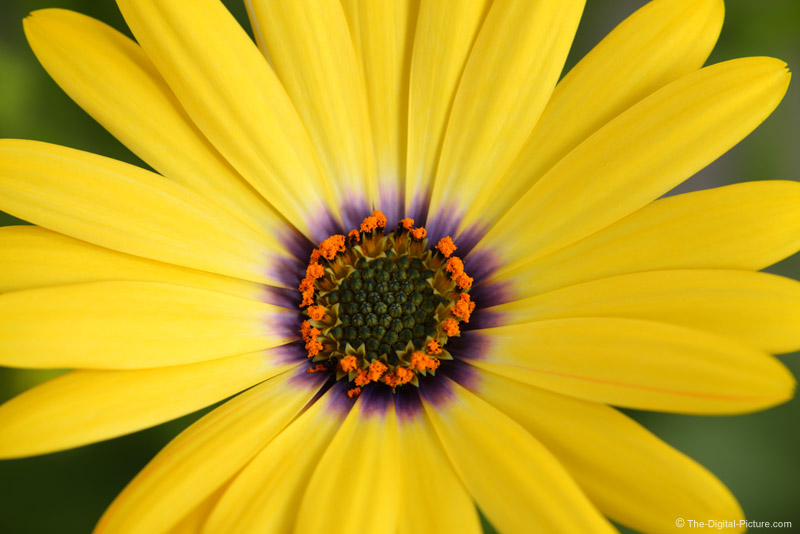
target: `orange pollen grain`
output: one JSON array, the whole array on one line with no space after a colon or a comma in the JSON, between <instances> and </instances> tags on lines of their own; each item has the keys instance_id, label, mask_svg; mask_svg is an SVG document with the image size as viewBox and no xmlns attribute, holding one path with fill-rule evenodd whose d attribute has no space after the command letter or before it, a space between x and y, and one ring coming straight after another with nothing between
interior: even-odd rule
<instances>
[{"instance_id":1,"label":"orange pollen grain","mask_svg":"<svg viewBox=\"0 0 800 534\"><path fill-rule=\"evenodd\" d=\"M442 322L442 326L446 334L451 337L456 336L460 334L460 329L458 323L455 319L448 319Z\"/></svg>"},{"instance_id":2,"label":"orange pollen grain","mask_svg":"<svg viewBox=\"0 0 800 534\"><path fill-rule=\"evenodd\" d=\"M349 372L353 371L357 369L357 361L356 357L352 355L348 355L341 359L340 362L341 369L345 372Z\"/></svg>"},{"instance_id":3,"label":"orange pollen grain","mask_svg":"<svg viewBox=\"0 0 800 534\"><path fill-rule=\"evenodd\" d=\"M361 388L359 387L354 387L356 388L349 389L347 392L347 396L352 399L353 397L357 397L361 392Z\"/></svg>"},{"instance_id":4,"label":"orange pollen grain","mask_svg":"<svg viewBox=\"0 0 800 534\"><path fill-rule=\"evenodd\" d=\"M456 282L459 288L463 289L467 289L471 287L474 279L463 272L457 277Z\"/></svg>"},{"instance_id":5,"label":"orange pollen grain","mask_svg":"<svg viewBox=\"0 0 800 534\"><path fill-rule=\"evenodd\" d=\"M439 367L440 363L438 359L432 358L428 355L424 353L420 352L414 352L412 355L410 368L418 370L434 370Z\"/></svg>"},{"instance_id":6,"label":"orange pollen grain","mask_svg":"<svg viewBox=\"0 0 800 534\"><path fill-rule=\"evenodd\" d=\"M475 308L475 303L470 301L470 295L463 293L459 295L459 300L454 306L450 308L453 315L468 323L471 314Z\"/></svg>"},{"instance_id":7,"label":"orange pollen grain","mask_svg":"<svg viewBox=\"0 0 800 534\"><path fill-rule=\"evenodd\" d=\"M373 361L370 365L368 371L368 378L372 381L378 381L388 368L385 364L379 361Z\"/></svg>"},{"instance_id":8,"label":"orange pollen grain","mask_svg":"<svg viewBox=\"0 0 800 534\"><path fill-rule=\"evenodd\" d=\"M320 352L323 347L322 343L321 343L315 339L311 339L306 342L305 347L307 349L309 358L316 356Z\"/></svg>"},{"instance_id":9,"label":"orange pollen grain","mask_svg":"<svg viewBox=\"0 0 800 534\"><path fill-rule=\"evenodd\" d=\"M315 367L307 369L306 373L312 373L319 372L327 370L327 366L323 364L317 364Z\"/></svg>"},{"instance_id":10,"label":"orange pollen grain","mask_svg":"<svg viewBox=\"0 0 800 534\"><path fill-rule=\"evenodd\" d=\"M402 226L407 230L411 230L413 227L414 223L414 219L409 218L405 218L399 221Z\"/></svg>"},{"instance_id":11,"label":"orange pollen grain","mask_svg":"<svg viewBox=\"0 0 800 534\"><path fill-rule=\"evenodd\" d=\"M349 237L357 241L361 240L360 239L360 234L358 230L354 229L349 232L348 237Z\"/></svg>"},{"instance_id":12,"label":"orange pollen grain","mask_svg":"<svg viewBox=\"0 0 800 534\"><path fill-rule=\"evenodd\" d=\"M447 272L451 273L451 279L455 280L459 276L464 272L464 266L463 262L460 258L456 257L452 257L447 260L446 264L446 268Z\"/></svg>"},{"instance_id":13,"label":"orange pollen grain","mask_svg":"<svg viewBox=\"0 0 800 534\"><path fill-rule=\"evenodd\" d=\"M439 341L435 340L430 340L427 345L428 351L431 354L438 354L442 352Z\"/></svg>"},{"instance_id":14,"label":"orange pollen grain","mask_svg":"<svg viewBox=\"0 0 800 534\"><path fill-rule=\"evenodd\" d=\"M395 374L400 385L407 383L413 379L414 375L413 371L407 368L403 367L399 367L395 370Z\"/></svg>"},{"instance_id":15,"label":"orange pollen grain","mask_svg":"<svg viewBox=\"0 0 800 534\"><path fill-rule=\"evenodd\" d=\"M313 294L314 296L314 288L310 287L302 291L302 301L300 307L308 306L314 303Z\"/></svg>"},{"instance_id":16,"label":"orange pollen grain","mask_svg":"<svg viewBox=\"0 0 800 534\"><path fill-rule=\"evenodd\" d=\"M306 278L309 279L315 280L323 277L325 275L323 266L318 263L312 263L307 267L306 272Z\"/></svg>"},{"instance_id":17,"label":"orange pollen grain","mask_svg":"<svg viewBox=\"0 0 800 534\"><path fill-rule=\"evenodd\" d=\"M418 240L422 240L426 237L427 233L424 227L420 227L420 228L411 229L410 232L413 238Z\"/></svg>"},{"instance_id":18,"label":"orange pollen grain","mask_svg":"<svg viewBox=\"0 0 800 534\"><path fill-rule=\"evenodd\" d=\"M376 219L378 227L382 228L386 227L387 219L383 213L379 210L374 210L372 214L372 218L373 217Z\"/></svg>"},{"instance_id":19,"label":"orange pollen grain","mask_svg":"<svg viewBox=\"0 0 800 534\"><path fill-rule=\"evenodd\" d=\"M389 386L393 388L399 385L399 380L397 376L394 372L390 372L383 375L382 381Z\"/></svg>"},{"instance_id":20,"label":"orange pollen grain","mask_svg":"<svg viewBox=\"0 0 800 534\"><path fill-rule=\"evenodd\" d=\"M357 372L357 376L355 377L354 382L357 386L362 386L368 384L370 381L367 370L359 369Z\"/></svg>"},{"instance_id":21,"label":"orange pollen grain","mask_svg":"<svg viewBox=\"0 0 800 534\"><path fill-rule=\"evenodd\" d=\"M321 321L325 315L325 308L320 305L315 306L309 306L307 310L310 318L315 321Z\"/></svg>"},{"instance_id":22,"label":"orange pollen grain","mask_svg":"<svg viewBox=\"0 0 800 534\"><path fill-rule=\"evenodd\" d=\"M370 232L374 230L378 227L378 222L376 217L371 216L364 219L360 226L360 231L365 233Z\"/></svg>"},{"instance_id":23,"label":"orange pollen grain","mask_svg":"<svg viewBox=\"0 0 800 534\"><path fill-rule=\"evenodd\" d=\"M345 235L336 234L329 237L322 242L319 246L320 254L328 260L333 260L338 252L345 252Z\"/></svg>"},{"instance_id":24,"label":"orange pollen grain","mask_svg":"<svg viewBox=\"0 0 800 534\"><path fill-rule=\"evenodd\" d=\"M435 248L441 252L446 258L451 256L457 248L450 236L448 236L441 239L438 243Z\"/></svg>"},{"instance_id":25,"label":"orange pollen grain","mask_svg":"<svg viewBox=\"0 0 800 534\"><path fill-rule=\"evenodd\" d=\"M304 341L308 341L309 340L311 336L310 335L313 327L311 325L309 321L303 321L301 324L301 334Z\"/></svg>"}]
</instances>

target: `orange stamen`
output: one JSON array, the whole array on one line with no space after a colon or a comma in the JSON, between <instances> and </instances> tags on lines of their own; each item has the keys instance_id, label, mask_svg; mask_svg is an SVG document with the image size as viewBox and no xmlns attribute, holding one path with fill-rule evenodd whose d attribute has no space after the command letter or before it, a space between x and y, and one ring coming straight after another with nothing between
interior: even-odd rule
<instances>
[{"instance_id":1,"label":"orange stamen","mask_svg":"<svg viewBox=\"0 0 800 534\"><path fill-rule=\"evenodd\" d=\"M357 241L361 240L360 239L360 234L358 230L354 229L349 232L348 237L349 237Z\"/></svg>"},{"instance_id":2,"label":"orange stamen","mask_svg":"<svg viewBox=\"0 0 800 534\"><path fill-rule=\"evenodd\" d=\"M354 382L357 386L362 386L368 384L370 381L367 370L359 369L357 372L357 376L355 377Z\"/></svg>"},{"instance_id":3,"label":"orange stamen","mask_svg":"<svg viewBox=\"0 0 800 534\"><path fill-rule=\"evenodd\" d=\"M325 315L325 308L320 305L316 306L309 306L307 310L310 318L315 321L321 321Z\"/></svg>"},{"instance_id":4,"label":"orange stamen","mask_svg":"<svg viewBox=\"0 0 800 534\"><path fill-rule=\"evenodd\" d=\"M446 263L446 268L447 272L451 273L451 279L455 280L459 276L464 272L464 266L463 262L460 258L453 256L448 259Z\"/></svg>"},{"instance_id":5,"label":"orange stamen","mask_svg":"<svg viewBox=\"0 0 800 534\"><path fill-rule=\"evenodd\" d=\"M372 381L378 381L388 368L385 364L379 361L373 361L370 365L368 371L368 378Z\"/></svg>"},{"instance_id":6,"label":"orange stamen","mask_svg":"<svg viewBox=\"0 0 800 534\"><path fill-rule=\"evenodd\" d=\"M372 218L373 216L376 220L377 224L378 227L382 228L386 227L387 219L383 213L379 210L374 210L372 214Z\"/></svg>"},{"instance_id":7,"label":"orange stamen","mask_svg":"<svg viewBox=\"0 0 800 534\"><path fill-rule=\"evenodd\" d=\"M327 366L323 364L319 363L315 367L307 369L306 373L312 373L319 372L327 370Z\"/></svg>"},{"instance_id":8,"label":"orange stamen","mask_svg":"<svg viewBox=\"0 0 800 534\"><path fill-rule=\"evenodd\" d=\"M435 248L441 252L446 258L451 256L457 248L450 236L448 236L441 239L438 243Z\"/></svg>"},{"instance_id":9,"label":"orange stamen","mask_svg":"<svg viewBox=\"0 0 800 534\"><path fill-rule=\"evenodd\" d=\"M460 329L458 323L455 319L448 319L443 321L442 325L445 332L450 337L460 335Z\"/></svg>"},{"instance_id":10,"label":"orange stamen","mask_svg":"<svg viewBox=\"0 0 800 534\"><path fill-rule=\"evenodd\" d=\"M407 368L403 367L398 367L395 371L396 376L399 384L400 385L407 383L413 379L414 375L413 371Z\"/></svg>"},{"instance_id":11,"label":"orange stamen","mask_svg":"<svg viewBox=\"0 0 800 534\"><path fill-rule=\"evenodd\" d=\"M411 229L410 232L413 238L418 240L422 240L426 237L427 233L424 227L420 227L420 228Z\"/></svg>"},{"instance_id":12,"label":"orange stamen","mask_svg":"<svg viewBox=\"0 0 800 534\"><path fill-rule=\"evenodd\" d=\"M429 354L438 354L442 352L439 341L435 340L432 340L428 342L427 346Z\"/></svg>"},{"instance_id":13,"label":"orange stamen","mask_svg":"<svg viewBox=\"0 0 800 534\"><path fill-rule=\"evenodd\" d=\"M403 228L407 230L411 230L413 227L414 223L414 219L409 218L405 218L399 221Z\"/></svg>"},{"instance_id":14,"label":"orange stamen","mask_svg":"<svg viewBox=\"0 0 800 534\"><path fill-rule=\"evenodd\" d=\"M412 355L410 369L423 370L434 370L439 367L440 363L438 359L432 358L428 355L424 353L420 352L414 352Z\"/></svg>"},{"instance_id":15,"label":"orange stamen","mask_svg":"<svg viewBox=\"0 0 800 534\"><path fill-rule=\"evenodd\" d=\"M454 306L450 308L453 315L468 323L471 314L475 308L475 303L470 301L470 295L463 293L459 295L459 300Z\"/></svg>"},{"instance_id":16,"label":"orange stamen","mask_svg":"<svg viewBox=\"0 0 800 534\"><path fill-rule=\"evenodd\" d=\"M348 390L347 393L348 398L351 398L356 397L361 393L361 389L360 387L356 387Z\"/></svg>"},{"instance_id":17,"label":"orange stamen","mask_svg":"<svg viewBox=\"0 0 800 534\"><path fill-rule=\"evenodd\" d=\"M456 280L458 287L462 289L467 289L471 287L474 279L470 277L463 271Z\"/></svg>"},{"instance_id":18,"label":"orange stamen","mask_svg":"<svg viewBox=\"0 0 800 534\"><path fill-rule=\"evenodd\" d=\"M390 387L394 388L399 384L399 380L397 376L394 372L390 372L383 375L382 381Z\"/></svg>"},{"instance_id":19,"label":"orange stamen","mask_svg":"<svg viewBox=\"0 0 800 534\"><path fill-rule=\"evenodd\" d=\"M312 287L302 290L302 301L300 307L308 306L314 303L314 297L313 299L314 291L313 285Z\"/></svg>"},{"instance_id":20,"label":"orange stamen","mask_svg":"<svg viewBox=\"0 0 800 534\"><path fill-rule=\"evenodd\" d=\"M301 335L304 341L308 341L311 337L310 334L313 327L311 325L309 321L303 321L301 325Z\"/></svg>"},{"instance_id":21,"label":"orange stamen","mask_svg":"<svg viewBox=\"0 0 800 534\"><path fill-rule=\"evenodd\" d=\"M322 256L329 260L333 260L338 252L345 252L345 235L336 234L329 237L320 244L319 249Z\"/></svg>"},{"instance_id":22,"label":"orange stamen","mask_svg":"<svg viewBox=\"0 0 800 534\"><path fill-rule=\"evenodd\" d=\"M349 372L353 371L357 369L357 358L353 355L348 355L341 359L340 362L341 369L345 372Z\"/></svg>"},{"instance_id":23,"label":"orange stamen","mask_svg":"<svg viewBox=\"0 0 800 534\"><path fill-rule=\"evenodd\" d=\"M318 263L309 264L306 270L306 279L311 279L312 281L323 277L325 275L323 266Z\"/></svg>"},{"instance_id":24,"label":"orange stamen","mask_svg":"<svg viewBox=\"0 0 800 534\"><path fill-rule=\"evenodd\" d=\"M374 230L378 227L378 222L376 217L371 216L364 219L360 226L360 231L366 233L370 232Z\"/></svg>"}]
</instances>

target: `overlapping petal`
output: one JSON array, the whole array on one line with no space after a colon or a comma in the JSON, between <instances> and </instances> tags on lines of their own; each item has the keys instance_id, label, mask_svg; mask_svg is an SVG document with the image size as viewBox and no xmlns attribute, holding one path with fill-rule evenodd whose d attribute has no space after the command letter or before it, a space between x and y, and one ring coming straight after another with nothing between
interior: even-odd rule
<instances>
[{"instance_id":1,"label":"overlapping petal","mask_svg":"<svg viewBox=\"0 0 800 534\"><path fill-rule=\"evenodd\" d=\"M158 282L202 288L252 299L266 298L264 285L151 260L101 247L39 227L31 226L10 226L0 228L0 292L99 281L135 281Z\"/></svg>"},{"instance_id":2,"label":"overlapping petal","mask_svg":"<svg viewBox=\"0 0 800 534\"><path fill-rule=\"evenodd\" d=\"M207 290L177 285L147 282L96 282L10 292L0 295L0 364L13 367L57 368L133 369L187 364L271 348L296 340L300 336L291 326L296 320L296 314L281 307Z\"/></svg>"},{"instance_id":3,"label":"overlapping petal","mask_svg":"<svg viewBox=\"0 0 800 534\"><path fill-rule=\"evenodd\" d=\"M532 130L555 86L574 36L584 5L583 0L566 0L555 2L544 0L495 0L490 8L465 65L454 100L443 142L430 204L431 216L434 233L448 233L448 215L473 202L483 183L502 173L509 167Z\"/></svg>"},{"instance_id":4,"label":"overlapping petal","mask_svg":"<svg viewBox=\"0 0 800 534\"><path fill-rule=\"evenodd\" d=\"M118 532L155 534L167 532L228 481L289 424L318 391L324 380L318 376L290 370L247 391L206 415L173 439L128 485L110 506L94 530L97 534Z\"/></svg>"},{"instance_id":5,"label":"overlapping petal","mask_svg":"<svg viewBox=\"0 0 800 534\"><path fill-rule=\"evenodd\" d=\"M682 413L710 414L715 413L743 413L766 408L784 402L793 396L796 381L783 364L768 354L736 341L710 333L651 321L611 318L571 318L541 321L486 329L465 334L470 341L489 343L485 358L476 358L468 360L477 367L542 388L588 400L631 408Z\"/></svg>"},{"instance_id":6,"label":"overlapping petal","mask_svg":"<svg viewBox=\"0 0 800 534\"><path fill-rule=\"evenodd\" d=\"M744 342L774 353L791 352L800 348L800 283L790 279L770 274L728 270L674 270L634 273L585 282L525 299L517 300L488 309L493 324L511 325L543 320L570 317L616 317L659 321L717 333Z\"/></svg>"},{"instance_id":7,"label":"overlapping petal","mask_svg":"<svg viewBox=\"0 0 800 534\"><path fill-rule=\"evenodd\" d=\"M320 213L328 206L336 206L330 182L323 178L322 165L306 129L286 91L262 55L225 7L218 0L202 0L165 2L146 0L119 0L118 5L134 35L195 124L235 169L281 213L305 234L316 239L325 238L307 215Z\"/></svg>"},{"instance_id":8,"label":"overlapping petal","mask_svg":"<svg viewBox=\"0 0 800 534\"><path fill-rule=\"evenodd\" d=\"M527 533L533 531L556 532L614 532L613 527L603 518L553 456L531 435L505 415L457 384L441 376L434 391L423 392L423 403L425 411L457 473L479 507L500 531L510 533Z\"/></svg>"},{"instance_id":9,"label":"overlapping petal","mask_svg":"<svg viewBox=\"0 0 800 534\"><path fill-rule=\"evenodd\" d=\"M203 195L208 200L262 233L268 242L270 234L283 229L287 223L230 166L193 123L148 57L137 44L107 25L78 13L57 9L36 11L24 21L27 39L42 65L72 99L131 150L160 173Z\"/></svg>"},{"instance_id":10,"label":"overlapping petal","mask_svg":"<svg viewBox=\"0 0 800 534\"><path fill-rule=\"evenodd\" d=\"M345 395L344 382L326 392L324 396L315 402L272 441L253 459L231 483L215 507L202 531L209 534L224 532L251 533L276 532L291 532L297 519L299 506L305 492L315 490L309 487L309 481L317 465L346 416L352 403ZM315 493L312 498L319 498Z\"/></svg>"},{"instance_id":11,"label":"overlapping petal","mask_svg":"<svg viewBox=\"0 0 800 534\"><path fill-rule=\"evenodd\" d=\"M498 259L509 269L563 247L600 230L639 209L668 191L722 155L759 125L777 106L787 89L790 77L784 62L770 58L744 58L713 65L687 75L655 92L615 118L584 141L562 159L512 206L482 239L486 243L502 243L502 249L497 251Z\"/></svg>"},{"instance_id":12,"label":"overlapping petal","mask_svg":"<svg viewBox=\"0 0 800 534\"><path fill-rule=\"evenodd\" d=\"M284 347L203 362L179 366L125 371L79 370L62 375L27 391L0 406L0 457L8 458L35 455L76 447L140 430L187 414L226 398L297 365L296 360L291 362Z\"/></svg>"},{"instance_id":13,"label":"overlapping petal","mask_svg":"<svg viewBox=\"0 0 800 534\"><path fill-rule=\"evenodd\" d=\"M392 467L399 463L397 417L394 404L386 389L362 393L350 411L317 465L308 485L299 508L295 532L325 532L333 534L345 534L363 529L366 532L392 534L396 532L399 515L398 503L400 485Z\"/></svg>"},{"instance_id":14,"label":"overlapping petal","mask_svg":"<svg viewBox=\"0 0 800 534\"><path fill-rule=\"evenodd\" d=\"M557 85L536 125L507 173L498 173L481 184L473 202L467 205L460 230L466 230L472 223L486 226L495 222L531 186L573 148L609 121L661 87L699 68L709 55L721 28L724 9L722 0L659 0L646 4L619 25L584 57Z\"/></svg>"},{"instance_id":15,"label":"overlapping petal","mask_svg":"<svg viewBox=\"0 0 800 534\"><path fill-rule=\"evenodd\" d=\"M725 518L737 523L744 516L735 499L724 485L703 467L671 447L618 411L605 405L583 401L553 393L490 373L482 372L474 389L477 395L508 415L539 439L557 458L601 511L613 519L640 531L656 533L679 532L674 519L681 517Z\"/></svg>"},{"instance_id":16,"label":"overlapping petal","mask_svg":"<svg viewBox=\"0 0 800 534\"><path fill-rule=\"evenodd\" d=\"M153 173L115 160L68 148L33 141L0 139L0 208L27 221L97 245L152 259L253 281L281 285L281 263L288 255L278 235L265 236L222 212L213 204L193 191Z\"/></svg>"},{"instance_id":17,"label":"overlapping petal","mask_svg":"<svg viewBox=\"0 0 800 534\"><path fill-rule=\"evenodd\" d=\"M374 157L367 108L366 93L343 8L339 0L323 0L312 2L277 2L269 0L251 0L248 4L251 17L256 23L276 74L309 134L322 163L326 179L338 192L338 202L348 227L358 224L370 205L378 202L374 172ZM358 210L348 217L348 209Z\"/></svg>"},{"instance_id":18,"label":"overlapping petal","mask_svg":"<svg viewBox=\"0 0 800 534\"><path fill-rule=\"evenodd\" d=\"M641 271L673 269L721 269L758 270L794 254L800 247L800 183L785 181L767 181L742 183L705 191L694 192L658 200L616 223L595 234L543 257L532 251L528 261L516 268L501 266L487 280L505 288L505 295L494 295L501 300L529 297L540 293L594 279Z\"/></svg>"}]
</instances>

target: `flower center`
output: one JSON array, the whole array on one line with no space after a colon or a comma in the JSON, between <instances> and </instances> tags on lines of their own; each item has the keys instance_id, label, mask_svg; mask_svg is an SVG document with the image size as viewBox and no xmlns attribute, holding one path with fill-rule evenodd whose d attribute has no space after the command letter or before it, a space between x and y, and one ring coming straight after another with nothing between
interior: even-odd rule
<instances>
[{"instance_id":1,"label":"flower center","mask_svg":"<svg viewBox=\"0 0 800 534\"><path fill-rule=\"evenodd\" d=\"M464 270L463 261L452 254L457 248L450 237L443 238L429 251L425 228L415 228L413 219L402 219L393 232L385 232L386 218L380 211L376 211L347 235L334 235L325 240L312 252L305 276L299 287L303 297L301 305L309 319L301 324L301 332L312 365L307 372L335 371L336 379L346 379L354 384L347 396L358 396L362 387L373 382L396 388L405 384L418 385L418 375L434 374L442 359L453 359L446 349L447 339L460 335L459 322L467 322L475 306L468 293L473 281Z\"/></svg>"}]
</instances>

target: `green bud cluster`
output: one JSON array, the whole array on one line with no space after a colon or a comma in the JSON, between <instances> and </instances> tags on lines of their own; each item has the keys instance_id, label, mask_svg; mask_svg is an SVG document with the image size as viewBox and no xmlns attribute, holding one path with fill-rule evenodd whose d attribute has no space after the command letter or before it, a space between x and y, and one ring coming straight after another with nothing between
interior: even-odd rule
<instances>
[{"instance_id":1,"label":"green bud cluster","mask_svg":"<svg viewBox=\"0 0 800 534\"><path fill-rule=\"evenodd\" d=\"M396 364L399 360L395 352L405 350L409 341L418 350L423 350L427 336L435 337L437 321L435 312L438 305L447 303L446 299L435 294L429 282L435 273L428 269L419 258L411 258L407 255L397 256L387 250L387 256L373 259L360 258L348 276L339 283L339 287L327 295L329 305L338 304L340 323L329 332L338 340L342 351L348 342L355 350L363 344L367 361L374 361L384 354L390 364Z\"/></svg>"}]
</instances>

